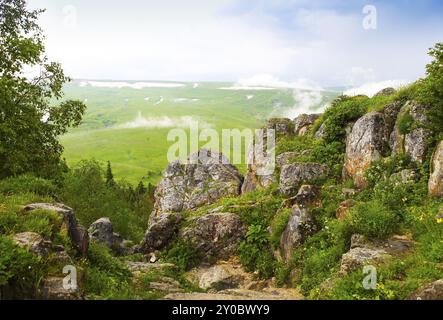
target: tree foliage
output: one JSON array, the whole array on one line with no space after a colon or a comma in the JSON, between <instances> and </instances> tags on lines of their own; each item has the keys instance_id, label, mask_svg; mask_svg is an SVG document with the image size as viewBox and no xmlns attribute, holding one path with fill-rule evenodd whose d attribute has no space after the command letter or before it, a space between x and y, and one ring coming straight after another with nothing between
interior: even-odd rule
<instances>
[{"instance_id":1,"label":"tree foliage","mask_svg":"<svg viewBox=\"0 0 443 320\"><path fill-rule=\"evenodd\" d=\"M54 62L50 62L45 54L44 36L36 21L43 10L29 10L26 6L26 0L0 0L0 178L25 173L32 173L39 176L52 177L65 167L61 157L63 149L56 137L66 132L69 127L78 125L86 108L84 104L78 101L62 101L63 94L62 89L64 84L70 80L64 73L60 65ZM29 70L38 74L33 77L29 77Z\"/></svg>"}]
</instances>

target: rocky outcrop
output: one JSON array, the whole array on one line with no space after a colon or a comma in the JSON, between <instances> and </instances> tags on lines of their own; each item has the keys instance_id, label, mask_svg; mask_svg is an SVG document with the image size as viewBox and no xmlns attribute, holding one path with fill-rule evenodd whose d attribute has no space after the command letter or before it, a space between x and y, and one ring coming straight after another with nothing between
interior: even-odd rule
<instances>
[{"instance_id":1,"label":"rocky outcrop","mask_svg":"<svg viewBox=\"0 0 443 320\"><path fill-rule=\"evenodd\" d=\"M440 279L425 286L419 289L415 292L409 297L409 300L443 300L443 279Z\"/></svg>"},{"instance_id":2,"label":"rocky outcrop","mask_svg":"<svg viewBox=\"0 0 443 320\"><path fill-rule=\"evenodd\" d=\"M225 197L239 195L243 179L241 175L235 167L229 164L229 160L221 154L205 150L202 150L190 156L185 164L176 161L169 164L155 192L155 202L154 209L150 217L150 225L163 213L180 212L190 210L194 210L201 206L213 203L219 199Z\"/></svg>"},{"instance_id":3,"label":"rocky outcrop","mask_svg":"<svg viewBox=\"0 0 443 320\"><path fill-rule=\"evenodd\" d=\"M436 197L443 197L443 141L440 141L433 155L431 164L432 168L428 186L429 192L430 195Z\"/></svg>"},{"instance_id":4,"label":"rocky outcrop","mask_svg":"<svg viewBox=\"0 0 443 320\"><path fill-rule=\"evenodd\" d=\"M284 231L281 236L280 241L280 252L282 257L284 261L289 262L295 249L301 244L303 243L307 236L312 235L315 231L315 225L313 220L309 209L299 204L295 204L292 209L287 225Z\"/></svg>"},{"instance_id":5,"label":"rocky outcrop","mask_svg":"<svg viewBox=\"0 0 443 320\"><path fill-rule=\"evenodd\" d=\"M194 218L189 221L189 225L181 231L180 237L191 244L203 255L204 261L211 261L219 259L227 259L231 256L237 253L238 246L245 238L247 230L246 226L236 214L230 213L214 213Z\"/></svg>"},{"instance_id":6,"label":"rocky outcrop","mask_svg":"<svg viewBox=\"0 0 443 320\"><path fill-rule=\"evenodd\" d=\"M342 257L340 271L340 273L345 274L352 272L364 267L366 265L376 265L385 262L394 256L400 256L410 251L413 246L413 242L409 237L403 236L394 236L386 241L369 239L361 235L353 235L351 241L351 249L346 253Z\"/></svg>"},{"instance_id":7,"label":"rocky outcrop","mask_svg":"<svg viewBox=\"0 0 443 320\"><path fill-rule=\"evenodd\" d=\"M429 147L428 143L428 139L431 135L431 132L427 129L425 127L428 121L426 114L429 108L428 106L419 104L409 100L401 109L398 115L397 121L406 114L410 115L413 121L409 132L402 136L396 124L390 135L389 144L393 154L406 154L410 156L413 161L420 164L424 163L427 153Z\"/></svg>"},{"instance_id":8,"label":"rocky outcrop","mask_svg":"<svg viewBox=\"0 0 443 320\"><path fill-rule=\"evenodd\" d=\"M163 213L158 215L156 219L151 222L145 234L144 239L141 245L141 251L149 253L149 252L157 250L162 249L167 246L177 232L179 227L182 220L182 215L177 213Z\"/></svg>"},{"instance_id":9,"label":"rocky outcrop","mask_svg":"<svg viewBox=\"0 0 443 320\"><path fill-rule=\"evenodd\" d=\"M268 129L274 129L277 136L291 135L293 132L293 123L290 119L284 118L272 118L267 121L265 128Z\"/></svg>"},{"instance_id":10,"label":"rocky outcrop","mask_svg":"<svg viewBox=\"0 0 443 320\"><path fill-rule=\"evenodd\" d=\"M355 185L359 188L363 188L367 186L367 183L364 177L364 172L373 162L382 158L387 144L387 133L386 126L383 114L376 112L371 112L360 118L354 125L351 132L347 137L344 170L344 178L353 178Z\"/></svg>"},{"instance_id":11,"label":"rocky outcrop","mask_svg":"<svg viewBox=\"0 0 443 320\"><path fill-rule=\"evenodd\" d=\"M73 246L81 256L86 257L89 245L89 236L87 230L83 227L79 225L75 216L73 209L63 204L57 203L53 204L45 203L32 203L34 204L29 204L24 207L24 211L43 210L48 210L57 212L62 218L63 223L62 227L66 228L67 231Z\"/></svg>"},{"instance_id":12,"label":"rocky outcrop","mask_svg":"<svg viewBox=\"0 0 443 320\"><path fill-rule=\"evenodd\" d=\"M298 117L294 119L294 133L301 136L306 135L309 131L310 127L314 124L316 120L320 118L321 114L303 114L298 116Z\"/></svg>"},{"instance_id":13,"label":"rocky outcrop","mask_svg":"<svg viewBox=\"0 0 443 320\"><path fill-rule=\"evenodd\" d=\"M280 192L287 196L290 196L297 192L302 184L307 183L313 182L326 176L329 170L327 166L321 164L313 163L295 163L291 164L282 166L280 177L279 188Z\"/></svg>"},{"instance_id":14,"label":"rocky outcrop","mask_svg":"<svg viewBox=\"0 0 443 320\"><path fill-rule=\"evenodd\" d=\"M181 300L185 301L204 300L251 300L255 301L268 300L303 300L303 295L296 289L289 289L270 287L272 288L265 288L261 290L237 289L230 289L224 290L214 293L188 293L170 294L164 297L165 300Z\"/></svg>"},{"instance_id":15,"label":"rocky outcrop","mask_svg":"<svg viewBox=\"0 0 443 320\"><path fill-rule=\"evenodd\" d=\"M40 256L44 258L47 258L50 252L51 246L51 241L46 241L38 234L34 232L24 232L22 233L18 233L13 236L13 241L19 246L27 249L31 252Z\"/></svg>"},{"instance_id":16,"label":"rocky outcrop","mask_svg":"<svg viewBox=\"0 0 443 320\"><path fill-rule=\"evenodd\" d=\"M106 246L114 251L115 253L120 254L128 253L128 249L126 245L128 242L120 234L113 232L113 226L109 218L104 217L99 219L90 225L89 231L89 236L92 241L100 243Z\"/></svg>"}]
</instances>

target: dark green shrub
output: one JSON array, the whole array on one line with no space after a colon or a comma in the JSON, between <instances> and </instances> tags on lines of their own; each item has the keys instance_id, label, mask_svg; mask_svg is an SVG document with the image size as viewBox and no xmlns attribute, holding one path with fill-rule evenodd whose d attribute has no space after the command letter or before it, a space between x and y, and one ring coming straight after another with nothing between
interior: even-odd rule
<instances>
[{"instance_id":1,"label":"dark green shrub","mask_svg":"<svg viewBox=\"0 0 443 320\"><path fill-rule=\"evenodd\" d=\"M413 129L415 121L411 114L409 112L405 112L400 115L397 121L397 126L399 131L401 135L409 134Z\"/></svg>"},{"instance_id":2,"label":"dark green shrub","mask_svg":"<svg viewBox=\"0 0 443 320\"><path fill-rule=\"evenodd\" d=\"M190 243L186 242L182 240L179 240L172 245L172 247L167 250L162 256L163 259L169 262L174 264L178 267L183 271L187 271L196 266L200 263L202 259L202 255L197 248Z\"/></svg>"}]
</instances>

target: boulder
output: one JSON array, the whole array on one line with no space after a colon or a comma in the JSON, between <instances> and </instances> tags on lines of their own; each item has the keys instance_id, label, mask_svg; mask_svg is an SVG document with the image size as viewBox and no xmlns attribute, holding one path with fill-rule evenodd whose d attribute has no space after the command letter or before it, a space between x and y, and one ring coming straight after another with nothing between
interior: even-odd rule
<instances>
[{"instance_id":1,"label":"boulder","mask_svg":"<svg viewBox=\"0 0 443 320\"><path fill-rule=\"evenodd\" d=\"M189 276L193 282L198 283L199 287L205 290L211 289L219 291L221 290L244 287L246 283L252 282L253 278L252 274L245 272L240 264L224 261L222 261L212 266L205 266L197 268L191 271Z\"/></svg>"},{"instance_id":2,"label":"boulder","mask_svg":"<svg viewBox=\"0 0 443 320\"><path fill-rule=\"evenodd\" d=\"M181 237L193 245L203 256L205 261L211 261L219 259L227 259L231 256L236 254L239 245L245 238L247 230L247 226L241 221L240 217L232 213L214 213L191 219L188 226L181 231Z\"/></svg>"},{"instance_id":3,"label":"boulder","mask_svg":"<svg viewBox=\"0 0 443 320\"><path fill-rule=\"evenodd\" d=\"M125 263L128 268L132 273L137 272L146 273L154 270L157 271L161 272L168 271L177 271L177 266L173 264L169 263L151 263L135 261L126 261Z\"/></svg>"},{"instance_id":4,"label":"boulder","mask_svg":"<svg viewBox=\"0 0 443 320\"><path fill-rule=\"evenodd\" d=\"M320 193L320 189L318 186L308 185L302 185L299 190L296 196L287 199L282 202L281 208L292 208L296 204L298 204L305 207L309 206L310 207L319 205L318 201L318 197Z\"/></svg>"},{"instance_id":5,"label":"boulder","mask_svg":"<svg viewBox=\"0 0 443 320\"><path fill-rule=\"evenodd\" d=\"M278 167L281 167L285 165L289 164L290 160L301 155L302 155L302 153L296 152L286 152L281 154L276 157L276 163Z\"/></svg>"},{"instance_id":6,"label":"boulder","mask_svg":"<svg viewBox=\"0 0 443 320\"><path fill-rule=\"evenodd\" d=\"M22 233L18 233L13 236L13 241L19 246L27 249L31 252L40 256L44 258L47 258L50 252L51 246L51 241L45 241L39 234L32 232L24 232Z\"/></svg>"},{"instance_id":7,"label":"boulder","mask_svg":"<svg viewBox=\"0 0 443 320\"><path fill-rule=\"evenodd\" d=\"M194 210L199 207L216 202L220 198L239 195L243 178L236 168L230 164L228 159L221 154L206 150L202 150L190 156L184 165L178 161L169 164L155 192L155 202L154 209L150 217L150 224L161 215L159 214Z\"/></svg>"},{"instance_id":8,"label":"boulder","mask_svg":"<svg viewBox=\"0 0 443 320\"><path fill-rule=\"evenodd\" d=\"M443 279L441 279L424 286L415 292L409 297L409 300L443 300Z\"/></svg>"},{"instance_id":9,"label":"boulder","mask_svg":"<svg viewBox=\"0 0 443 320\"><path fill-rule=\"evenodd\" d=\"M443 197L443 141L440 141L433 155L431 164L432 168L428 186L429 192L430 195L436 197Z\"/></svg>"},{"instance_id":10,"label":"boulder","mask_svg":"<svg viewBox=\"0 0 443 320\"><path fill-rule=\"evenodd\" d=\"M351 132L347 137L344 170L344 178L353 178L355 185L359 188L363 188L367 186L367 183L364 177L364 172L373 162L382 158L385 151L385 147L387 143L387 135L386 126L383 114L376 112L371 112L360 118L354 125Z\"/></svg>"},{"instance_id":11,"label":"boulder","mask_svg":"<svg viewBox=\"0 0 443 320\"><path fill-rule=\"evenodd\" d=\"M182 215L177 213L162 213L154 220L150 224L146 232L143 240L141 246L141 251L149 253L149 252L162 249L167 246L177 232L179 227L182 220Z\"/></svg>"},{"instance_id":12,"label":"boulder","mask_svg":"<svg viewBox=\"0 0 443 320\"><path fill-rule=\"evenodd\" d=\"M65 288L63 285L64 277L50 277L42 280L40 287L38 298L42 300L78 300L82 299L82 296L79 287L73 288Z\"/></svg>"},{"instance_id":13,"label":"boulder","mask_svg":"<svg viewBox=\"0 0 443 320\"><path fill-rule=\"evenodd\" d=\"M84 257L87 255L89 244L89 236L87 230L83 227L79 225L75 216L73 209L60 203L51 204L47 203L32 203L34 204L29 204L24 207L24 211L43 210L47 210L54 211L61 215L63 222L63 227L66 228L72 244L78 253L79 254Z\"/></svg>"},{"instance_id":14,"label":"boulder","mask_svg":"<svg viewBox=\"0 0 443 320\"><path fill-rule=\"evenodd\" d=\"M103 244L111 249L117 253L120 254L124 253L127 248L125 244L126 242L120 234L113 232L113 226L109 218L104 217L99 219L90 225L89 231L89 236L92 241L97 242Z\"/></svg>"},{"instance_id":15,"label":"boulder","mask_svg":"<svg viewBox=\"0 0 443 320\"><path fill-rule=\"evenodd\" d=\"M302 136L307 134L309 129L314 123L316 120L320 118L321 114L303 114L298 116L298 117L294 119L294 134Z\"/></svg>"},{"instance_id":16,"label":"boulder","mask_svg":"<svg viewBox=\"0 0 443 320\"><path fill-rule=\"evenodd\" d=\"M310 212L309 208L298 204L295 204L292 209L287 225L284 231L281 236L280 241L280 253L282 257L286 262L290 262L292 255L294 251L299 245L303 243L307 236L311 235L316 231L315 225Z\"/></svg>"},{"instance_id":17,"label":"boulder","mask_svg":"<svg viewBox=\"0 0 443 320\"><path fill-rule=\"evenodd\" d=\"M384 119L386 127L387 133L391 133L394 129L397 121L398 115L403 107L403 103L400 101L395 101L385 106L382 112Z\"/></svg>"},{"instance_id":18,"label":"boulder","mask_svg":"<svg viewBox=\"0 0 443 320\"><path fill-rule=\"evenodd\" d=\"M366 265L376 265L385 262L395 256L400 256L408 252L412 249L414 242L407 236L394 236L387 240L386 241L374 239L368 239L361 235L353 235L351 241L351 247L349 251L342 256L340 271L340 273L345 274L352 272L364 267Z\"/></svg>"},{"instance_id":19,"label":"boulder","mask_svg":"<svg viewBox=\"0 0 443 320\"><path fill-rule=\"evenodd\" d=\"M325 165L314 163L294 163L292 164L284 165L281 170L279 186L279 190L286 196L290 196L297 192L302 184L307 183L313 182L326 176L329 170L327 166Z\"/></svg>"},{"instance_id":20,"label":"boulder","mask_svg":"<svg viewBox=\"0 0 443 320\"><path fill-rule=\"evenodd\" d=\"M290 119L284 118L272 118L267 121L266 125L266 129L271 129L275 130L276 136L292 135L293 131L293 123Z\"/></svg>"}]
</instances>

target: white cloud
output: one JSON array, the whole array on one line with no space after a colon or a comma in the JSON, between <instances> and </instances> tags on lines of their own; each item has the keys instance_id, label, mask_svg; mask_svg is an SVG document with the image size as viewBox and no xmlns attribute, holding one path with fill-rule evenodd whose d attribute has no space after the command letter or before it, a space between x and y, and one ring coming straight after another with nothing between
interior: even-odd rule
<instances>
[{"instance_id":1,"label":"white cloud","mask_svg":"<svg viewBox=\"0 0 443 320\"><path fill-rule=\"evenodd\" d=\"M178 103L195 102L201 101L199 100L201 99L191 98L193 99L185 98L176 98L172 100L174 101L172 102Z\"/></svg>"},{"instance_id":2,"label":"white cloud","mask_svg":"<svg viewBox=\"0 0 443 320\"><path fill-rule=\"evenodd\" d=\"M395 89L398 89L409 84L411 82L404 80L389 80L387 81L375 82L367 83L359 87L353 88L345 91L344 94L350 96L362 95L366 95L370 97L372 97L377 93L382 90L386 88L391 87Z\"/></svg>"},{"instance_id":3,"label":"white cloud","mask_svg":"<svg viewBox=\"0 0 443 320\"><path fill-rule=\"evenodd\" d=\"M204 121L202 121L192 116L184 116L175 118L166 116L158 117L143 117L140 112L136 119L121 125L117 128L129 129L142 128L188 128L194 123L198 121L199 128L211 128L212 125Z\"/></svg>"},{"instance_id":4,"label":"white cloud","mask_svg":"<svg viewBox=\"0 0 443 320\"><path fill-rule=\"evenodd\" d=\"M268 74L259 74L254 76L247 78L240 79L235 85L228 87L223 87L218 89L227 90L264 90L287 89L291 89L314 90L321 91L324 89L312 81L305 79L297 79L296 81L290 82L283 81L276 77L272 75Z\"/></svg>"},{"instance_id":5,"label":"white cloud","mask_svg":"<svg viewBox=\"0 0 443 320\"><path fill-rule=\"evenodd\" d=\"M283 113L283 116L287 118L293 119L302 114L308 114L319 113L323 112L327 105L321 105L323 98L321 91L307 91L298 89L294 89L293 93L293 97L295 101L295 103L293 107Z\"/></svg>"}]
</instances>

